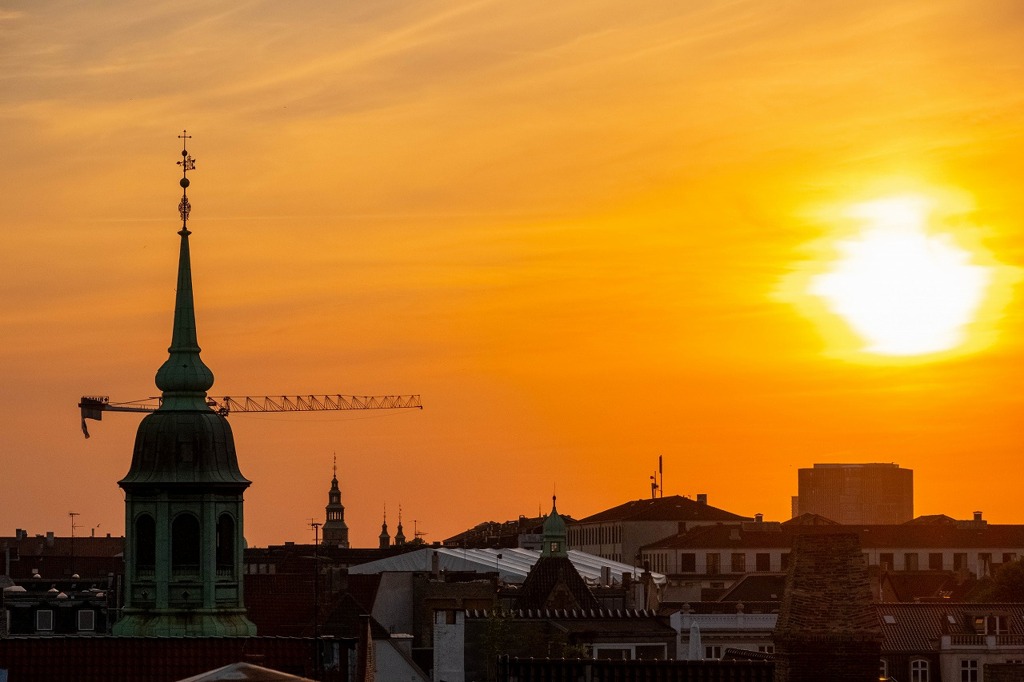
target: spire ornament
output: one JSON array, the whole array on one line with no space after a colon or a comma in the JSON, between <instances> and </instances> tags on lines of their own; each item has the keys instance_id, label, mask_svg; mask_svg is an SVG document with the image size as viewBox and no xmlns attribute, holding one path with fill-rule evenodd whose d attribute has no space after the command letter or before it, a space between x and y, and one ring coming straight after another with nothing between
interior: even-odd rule
<instances>
[{"instance_id":1,"label":"spire ornament","mask_svg":"<svg viewBox=\"0 0 1024 682\"><path fill-rule=\"evenodd\" d=\"M179 183L183 190L183 194L178 206L179 214L183 222L182 229L184 233L188 234L187 223L191 208L187 195L187 189L190 183L187 177L187 171L195 169L195 159L187 152L187 142L192 136L187 134L187 130L183 130L183 134L178 136L179 139L183 139L182 160L176 163L182 167L183 175Z\"/></svg>"}]
</instances>

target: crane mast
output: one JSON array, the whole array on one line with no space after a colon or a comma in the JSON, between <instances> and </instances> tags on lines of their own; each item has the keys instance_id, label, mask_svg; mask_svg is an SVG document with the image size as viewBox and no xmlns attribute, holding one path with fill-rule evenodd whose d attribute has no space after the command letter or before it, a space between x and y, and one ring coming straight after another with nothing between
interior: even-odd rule
<instances>
[{"instance_id":1,"label":"crane mast","mask_svg":"<svg viewBox=\"0 0 1024 682\"><path fill-rule=\"evenodd\" d=\"M423 408L420 395L388 395L364 396L333 394L308 395L274 396L208 397L206 403L215 411L225 416L231 413L251 413L324 411ZM153 412L160 408L162 398L156 397L121 403L110 402L109 396L83 396L78 406L81 410L81 425L84 436L89 439L86 419L101 420L103 412Z\"/></svg>"}]
</instances>

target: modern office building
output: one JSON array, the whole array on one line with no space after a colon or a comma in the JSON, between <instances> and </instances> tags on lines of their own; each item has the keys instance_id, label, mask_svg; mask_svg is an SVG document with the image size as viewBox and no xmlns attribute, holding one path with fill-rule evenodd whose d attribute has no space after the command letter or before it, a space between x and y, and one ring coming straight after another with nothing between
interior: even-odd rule
<instances>
[{"instance_id":1,"label":"modern office building","mask_svg":"<svg viewBox=\"0 0 1024 682\"><path fill-rule=\"evenodd\" d=\"M798 495L793 501L793 515L817 514L842 524L867 525L904 523L913 519L913 471L892 463L866 463L862 464L814 464L812 468L801 468L798 472Z\"/></svg>"}]
</instances>

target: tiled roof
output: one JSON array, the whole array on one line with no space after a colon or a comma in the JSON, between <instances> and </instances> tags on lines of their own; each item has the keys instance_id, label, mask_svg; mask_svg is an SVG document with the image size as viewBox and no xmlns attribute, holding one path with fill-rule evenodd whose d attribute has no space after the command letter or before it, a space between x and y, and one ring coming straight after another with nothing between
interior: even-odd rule
<instances>
[{"instance_id":1,"label":"tiled roof","mask_svg":"<svg viewBox=\"0 0 1024 682\"><path fill-rule=\"evenodd\" d=\"M973 549L1002 548L1015 549L1024 548L1024 525L988 525L976 526L941 524L855 525L769 525L763 530L752 527L760 524L718 524L694 528L682 535L676 536L645 546L644 550L667 549L784 549L792 546L793 538L799 535L823 535L839 533L856 533L863 549Z\"/></svg>"},{"instance_id":2,"label":"tiled roof","mask_svg":"<svg viewBox=\"0 0 1024 682\"><path fill-rule=\"evenodd\" d=\"M598 607L597 600L568 557L545 557L541 556L531 569L516 596L515 605L516 609L544 608L548 607L563 608L594 609Z\"/></svg>"},{"instance_id":3,"label":"tiled roof","mask_svg":"<svg viewBox=\"0 0 1024 682\"><path fill-rule=\"evenodd\" d=\"M954 572L946 571L887 571L881 577L888 601L913 602L926 599L953 598L959 601L974 587L975 581L961 580Z\"/></svg>"},{"instance_id":4,"label":"tiled roof","mask_svg":"<svg viewBox=\"0 0 1024 682\"><path fill-rule=\"evenodd\" d=\"M240 661L246 661L284 672L309 677L313 671L311 665L312 639L265 637L129 637L75 636L21 637L0 638L0 668L7 670L11 680L31 680L35 682L127 682L131 680L145 680L149 682L172 682Z\"/></svg>"},{"instance_id":5,"label":"tiled roof","mask_svg":"<svg viewBox=\"0 0 1024 682\"><path fill-rule=\"evenodd\" d=\"M975 635L971 622L972 617L980 615L1006 615L1010 635L1024 636L1024 604L930 603L880 603L874 605L883 636L882 651L910 653L935 651L943 634L960 635Z\"/></svg>"},{"instance_id":6,"label":"tiled roof","mask_svg":"<svg viewBox=\"0 0 1024 682\"><path fill-rule=\"evenodd\" d=\"M722 521L745 521L751 519L684 497L676 495L667 497L633 500L582 519L576 524L599 523L622 521L703 521L707 522Z\"/></svg>"},{"instance_id":7,"label":"tiled roof","mask_svg":"<svg viewBox=\"0 0 1024 682\"><path fill-rule=\"evenodd\" d=\"M748 574L739 579L718 601L743 602L776 602L782 599L786 576L783 572L774 574Z\"/></svg>"}]
</instances>

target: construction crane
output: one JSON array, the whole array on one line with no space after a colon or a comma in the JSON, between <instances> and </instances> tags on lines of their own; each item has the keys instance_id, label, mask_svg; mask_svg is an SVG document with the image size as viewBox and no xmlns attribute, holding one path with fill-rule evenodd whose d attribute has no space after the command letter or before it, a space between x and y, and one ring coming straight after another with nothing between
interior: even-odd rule
<instances>
[{"instance_id":1,"label":"construction crane","mask_svg":"<svg viewBox=\"0 0 1024 682\"><path fill-rule=\"evenodd\" d=\"M423 408L420 395L401 395L359 396L335 394L325 395L207 397L206 403L216 412L225 416L233 412L250 413L324 411ZM81 410L81 425L84 436L89 438L86 419L101 420L103 412L154 412L160 407L162 400L159 396L130 402L114 403L106 396L83 396L78 406Z\"/></svg>"}]
</instances>

